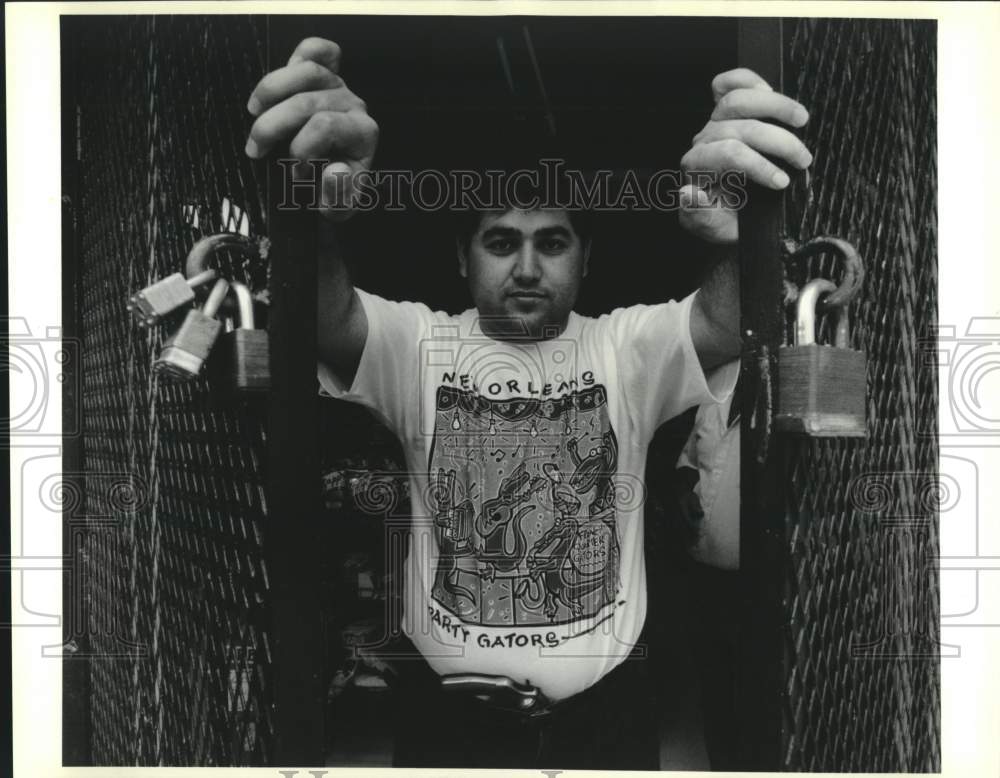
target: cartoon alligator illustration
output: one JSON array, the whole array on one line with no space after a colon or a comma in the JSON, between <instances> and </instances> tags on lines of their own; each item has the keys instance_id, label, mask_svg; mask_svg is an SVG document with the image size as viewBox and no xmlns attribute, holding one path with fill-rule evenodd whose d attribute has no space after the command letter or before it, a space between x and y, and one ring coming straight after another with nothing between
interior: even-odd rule
<instances>
[{"instance_id":1,"label":"cartoon alligator illustration","mask_svg":"<svg viewBox=\"0 0 1000 778\"><path fill-rule=\"evenodd\" d=\"M472 521L470 513L472 504L467 500L458 506L454 506L455 471L450 469L447 473L439 467L435 478L432 492L435 503L434 523L441 531L438 536L439 556L436 578L436 583L440 583L441 589L450 595L457 609L459 597L465 597L475 606L477 599L472 590L460 584L460 580L463 575L475 578L474 574L460 568L458 559L469 555L469 550Z\"/></svg>"},{"instance_id":2,"label":"cartoon alligator illustration","mask_svg":"<svg viewBox=\"0 0 1000 778\"><path fill-rule=\"evenodd\" d=\"M614 597L618 550L614 526L614 476L617 466L617 441L610 430L582 457L577 437L568 441L567 450L575 470L566 478L555 463L547 462L541 467L545 477L531 475L523 461L500 483L495 496L483 502L479 511L469 496L455 503L456 470L438 470L435 483L437 502L434 514L440 553L436 584L457 603L460 596L476 606L479 581L493 581L500 575L526 568L529 576L521 581L516 592L530 610L542 610L549 619L555 619L561 605L576 615L583 614L583 598L603 587L606 601ZM553 525L530 547L522 522L538 507L532 501L533 496L548 485L556 514ZM593 490L586 517L578 517L583 495ZM591 562L589 546L596 543L597 549L605 558ZM459 563L462 559L476 559L478 571ZM599 564L600 568L589 573L588 569ZM469 586L461 585L464 577Z\"/></svg>"},{"instance_id":3,"label":"cartoon alligator illustration","mask_svg":"<svg viewBox=\"0 0 1000 778\"><path fill-rule=\"evenodd\" d=\"M617 441L612 431L606 431L602 436L600 444L590 449L586 457L580 457L577 438L570 439L567 444L567 450L575 469L569 480L569 484L577 493L582 494L596 486L595 498L589 507L590 516L604 512L614 505L614 476L617 471L618 452Z\"/></svg>"},{"instance_id":4,"label":"cartoon alligator illustration","mask_svg":"<svg viewBox=\"0 0 1000 778\"><path fill-rule=\"evenodd\" d=\"M475 521L475 529L482 539L475 551L477 559L484 564L483 578L493 581L497 571L504 572L516 570L523 561L527 547L527 539L520 521L538 506L524 503L536 492L544 488L546 481L541 477L530 477L522 461L512 473L501 481L496 497L486 501Z\"/></svg>"},{"instance_id":5,"label":"cartoon alligator illustration","mask_svg":"<svg viewBox=\"0 0 1000 778\"><path fill-rule=\"evenodd\" d=\"M459 566L459 558L473 556L483 565L479 575L489 581L495 580L497 572L509 572L516 569L522 564L528 544L524 530L520 526L522 519L538 506L524 503L536 492L544 488L546 481L541 477L530 477L524 463L520 463L510 475L501 480L496 497L485 501L480 512L476 514L474 503L468 497L454 505L455 471L438 470L435 485L436 502L435 525L440 528L438 579L443 590L455 597L465 597L475 603L473 591L460 585L459 580L463 575L470 576L475 575ZM480 539L473 549L473 528Z\"/></svg>"},{"instance_id":6,"label":"cartoon alligator illustration","mask_svg":"<svg viewBox=\"0 0 1000 778\"><path fill-rule=\"evenodd\" d=\"M551 482L552 501L558 513L553 526L533 545L526 558L530 578L521 583L516 593L530 610L537 610L540 606L549 620L555 620L560 603L578 616L583 614L582 598L603 587L609 597L608 590L614 584L608 580L609 571L617 571L617 565L613 559L592 574L582 575L570 559L571 551L580 533L581 523L575 516L581 506L572 477L567 484L555 463L545 463L542 470ZM611 548L612 556L616 549Z\"/></svg>"}]
</instances>

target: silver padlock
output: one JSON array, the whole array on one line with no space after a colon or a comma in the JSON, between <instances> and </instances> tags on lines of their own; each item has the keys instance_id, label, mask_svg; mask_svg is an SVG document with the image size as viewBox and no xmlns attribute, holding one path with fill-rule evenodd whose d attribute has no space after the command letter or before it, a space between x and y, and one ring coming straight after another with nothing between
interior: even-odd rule
<instances>
[{"instance_id":1,"label":"silver padlock","mask_svg":"<svg viewBox=\"0 0 1000 778\"><path fill-rule=\"evenodd\" d=\"M213 269L207 269L190 278L186 278L180 273L175 273L156 282L132 296L126 306L140 326L151 327L158 323L162 318L179 309L194 302L196 289L216 279L218 273Z\"/></svg>"},{"instance_id":2,"label":"silver padlock","mask_svg":"<svg viewBox=\"0 0 1000 778\"><path fill-rule=\"evenodd\" d=\"M225 279L218 279L202 309L191 309L178 328L164 343L159 356L153 365L154 372L166 378L181 380L189 380L200 375L206 360L222 329L222 324L215 316L228 291L229 285Z\"/></svg>"}]
</instances>

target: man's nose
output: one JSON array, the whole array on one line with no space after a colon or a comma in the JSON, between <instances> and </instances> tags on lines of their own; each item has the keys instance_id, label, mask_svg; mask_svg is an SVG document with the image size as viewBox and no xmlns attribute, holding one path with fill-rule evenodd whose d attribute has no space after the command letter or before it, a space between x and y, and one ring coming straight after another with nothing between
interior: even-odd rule
<instances>
[{"instance_id":1,"label":"man's nose","mask_svg":"<svg viewBox=\"0 0 1000 778\"><path fill-rule=\"evenodd\" d=\"M533 246L526 244L521 249L518 254L517 260L514 269L514 279L523 284L536 283L541 278L541 268L536 251Z\"/></svg>"}]
</instances>

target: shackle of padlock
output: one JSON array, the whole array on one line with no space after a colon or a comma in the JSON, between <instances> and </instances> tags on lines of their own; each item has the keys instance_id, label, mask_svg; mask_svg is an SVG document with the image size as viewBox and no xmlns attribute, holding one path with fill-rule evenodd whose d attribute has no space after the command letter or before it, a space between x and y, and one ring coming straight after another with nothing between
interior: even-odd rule
<instances>
[{"instance_id":1,"label":"shackle of padlock","mask_svg":"<svg viewBox=\"0 0 1000 778\"><path fill-rule=\"evenodd\" d=\"M186 259L186 274L189 279L195 277L209 269L210 262L218 251L225 249L237 249L242 253L255 257L259 256L259 250L255 242L248 237L238 233L225 232L215 234L202 238L193 245Z\"/></svg>"},{"instance_id":2,"label":"shackle of padlock","mask_svg":"<svg viewBox=\"0 0 1000 778\"><path fill-rule=\"evenodd\" d=\"M794 346L815 345L816 313L820 296L825 293L834 294L838 289L837 285L826 279L818 278L810 281L799 291L796 304L797 308L796 325L794 335ZM846 306L839 306L837 310L837 322L833 346L844 349L849 348L849 318Z\"/></svg>"},{"instance_id":3,"label":"shackle of padlock","mask_svg":"<svg viewBox=\"0 0 1000 778\"><path fill-rule=\"evenodd\" d=\"M852 244L840 238L829 236L820 236L811 239L802 244L790 239L784 241L785 262L789 263L807 259L818 254L831 252L839 255L843 269L843 277L840 283L821 304L826 308L839 308L846 310L847 305L860 291L865 275L863 263L857 250Z\"/></svg>"},{"instance_id":4,"label":"shackle of padlock","mask_svg":"<svg viewBox=\"0 0 1000 778\"><path fill-rule=\"evenodd\" d=\"M229 290L229 282L218 278L201 310L197 308L189 310L181 324L164 343L160 353L153 366L154 372L169 378L187 380L198 377L222 329L222 323L215 317Z\"/></svg>"},{"instance_id":5,"label":"shackle of padlock","mask_svg":"<svg viewBox=\"0 0 1000 778\"><path fill-rule=\"evenodd\" d=\"M253 304L252 294L250 290L245 284L235 281L230 281L230 290L236 300L237 321L233 324L235 329L255 330L255 318Z\"/></svg>"},{"instance_id":6,"label":"shackle of padlock","mask_svg":"<svg viewBox=\"0 0 1000 778\"><path fill-rule=\"evenodd\" d=\"M205 302L201 308L196 310L207 318L215 318L229 291L230 286L230 282L223 278L219 278L213 286Z\"/></svg>"},{"instance_id":7,"label":"shackle of padlock","mask_svg":"<svg viewBox=\"0 0 1000 778\"><path fill-rule=\"evenodd\" d=\"M203 314L210 317L214 317L217 313L229 290L230 284L226 279L221 278L216 281L201 310Z\"/></svg>"}]
</instances>

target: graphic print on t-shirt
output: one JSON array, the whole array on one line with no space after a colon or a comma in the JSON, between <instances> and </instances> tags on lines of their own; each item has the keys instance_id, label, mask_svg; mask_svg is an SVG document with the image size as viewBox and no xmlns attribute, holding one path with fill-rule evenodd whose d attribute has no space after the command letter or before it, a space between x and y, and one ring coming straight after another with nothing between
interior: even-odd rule
<instances>
[{"instance_id":1,"label":"graphic print on t-shirt","mask_svg":"<svg viewBox=\"0 0 1000 778\"><path fill-rule=\"evenodd\" d=\"M437 391L434 437L430 460L431 500L439 556L432 594L435 600L466 623L487 626L521 626L562 624L591 618L614 601L619 585L619 546L616 528L615 487L619 446L609 420L606 389L600 384L559 397L490 399L474 392L441 385Z\"/></svg>"}]
</instances>

